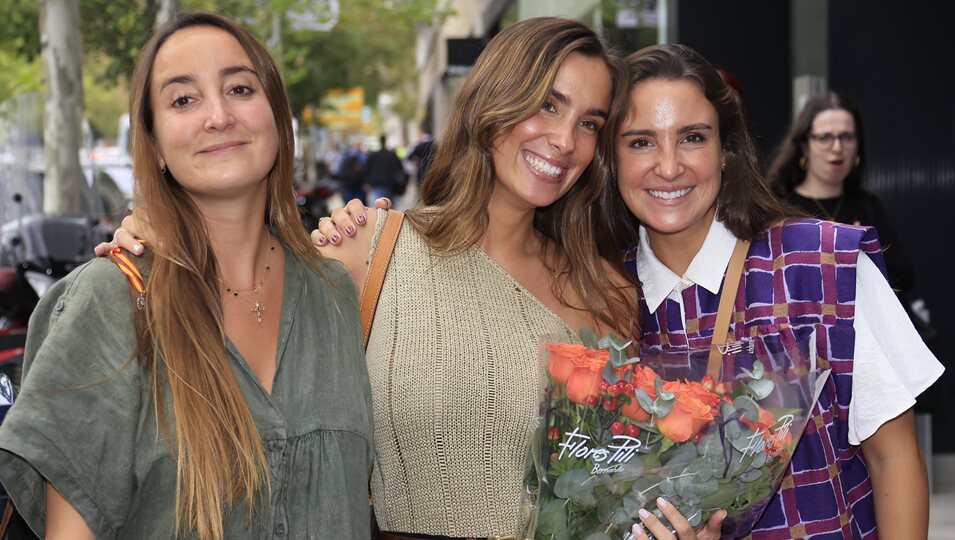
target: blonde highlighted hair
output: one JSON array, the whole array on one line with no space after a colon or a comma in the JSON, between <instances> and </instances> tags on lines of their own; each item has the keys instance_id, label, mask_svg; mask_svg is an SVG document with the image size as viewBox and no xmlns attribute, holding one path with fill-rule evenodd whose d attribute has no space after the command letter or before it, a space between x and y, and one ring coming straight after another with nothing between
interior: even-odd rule
<instances>
[{"instance_id":1,"label":"blonde highlighted hair","mask_svg":"<svg viewBox=\"0 0 955 540\"><path fill-rule=\"evenodd\" d=\"M487 209L496 180L492 157L493 145L519 123L535 115L549 97L557 72L567 57L574 53L603 60L611 76L613 97L611 111L620 109L618 102L625 86L618 58L592 30L578 22L560 18L542 17L521 21L507 28L489 42L477 60L456 98L444 130L437 142L434 159L421 188L420 205L407 213L411 222L436 252L448 254L460 251L477 243L488 226ZM567 306L562 286L570 285L583 305L573 307L588 311L597 320L625 334L635 330L633 300L609 280L595 244L595 222L602 217L600 195L609 178L613 147L612 134L601 129L594 159L577 181L557 202L536 211L535 227L559 253L560 267L551 269L555 275L565 275L567 280L554 279L553 292Z\"/></svg>"},{"instance_id":2,"label":"blonde highlighted hair","mask_svg":"<svg viewBox=\"0 0 955 540\"><path fill-rule=\"evenodd\" d=\"M227 351L218 283L219 270L203 220L188 195L172 175L161 168L153 127L153 105L150 100L151 72L158 51L171 36L182 29L204 26L225 30L237 40L249 58L270 103L278 134L278 155L268 175L266 219L269 229L301 262L317 269L319 258L301 224L292 187L293 137L290 110L280 73L267 51L251 34L229 19L214 14L198 13L182 15L158 31L143 48L132 78L130 104L136 204L143 211L154 233L154 261L148 277L148 301L138 339L137 357L150 379L156 405L157 421L177 461L176 522L179 534L195 534L202 540L224 538L224 512L238 503L247 507L247 520L251 520L261 502L267 502L270 489L269 470L261 440L248 405L233 374Z\"/></svg>"}]
</instances>

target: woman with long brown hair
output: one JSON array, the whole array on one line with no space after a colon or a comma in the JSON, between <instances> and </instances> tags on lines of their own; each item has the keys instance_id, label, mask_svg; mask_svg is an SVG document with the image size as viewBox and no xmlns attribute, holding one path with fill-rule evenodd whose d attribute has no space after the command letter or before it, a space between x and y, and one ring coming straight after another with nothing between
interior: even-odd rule
<instances>
[{"instance_id":1,"label":"woman with long brown hair","mask_svg":"<svg viewBox=\"0 0 955 540\"><path fill-rule=\"evenodd\" d=\"M0 429L0 479L33 530L48 538L260 538L267 535L333 538L366 538L369 533L367 486L373 451L368 383L362 360L356 301L349 276L315 252L300 224L291 184L293 162L291 117L280 74L265 49L244 29L219 15L184 15L157 32L142 50L130 88L137 207L152 226L153 248L148 256L92 260L46 293L31 322L21 394ZM127 275L136 290L133 299L127 291Z\"/></svg>"}]
</instances>

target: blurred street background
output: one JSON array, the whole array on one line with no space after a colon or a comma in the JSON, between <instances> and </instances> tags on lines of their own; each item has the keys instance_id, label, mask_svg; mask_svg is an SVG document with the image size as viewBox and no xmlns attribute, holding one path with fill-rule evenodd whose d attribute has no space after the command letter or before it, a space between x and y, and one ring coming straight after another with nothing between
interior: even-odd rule
<instances>
[{"instance_id":1,"label":"blurred street background","mask_svg":"<svg viewBox=\"0 0 955 540\"><path fill-rule=\"evenodd\" d=\"M486 41L515 21L542 15L566 16L588 23L626 54L655 43L678 42L695 48L735 80L743 96L758 146L770 157L808 96L831 88L852 97L862 109L866 125L866 187L881 198L915 267L917 310L937 332L929 344L948 371L917 404L920 433L933 481L931 540L955 539L955 336L944 329L955 327L955 288L950 234L955 228L955 75L950 67L955 46L950 34L955 8L952 2L864 0L61 0L0 0L0 267L27 269L52 280L92 256L92 245L108 237L132 201L134 190L129 152L128 79L139 50L154 27L181 11L212 10L241 21L266 43L282 69L296 123L296 186L306 228L348 198L370 196L362 165L372 151L389 151L401 158L403 171L387 189L401 209L415 203L418 179L428 166L431 137L439 137L453 98ZM14 357L15 348L0 340L0 363Z\"/></svg>"}]
</instances>

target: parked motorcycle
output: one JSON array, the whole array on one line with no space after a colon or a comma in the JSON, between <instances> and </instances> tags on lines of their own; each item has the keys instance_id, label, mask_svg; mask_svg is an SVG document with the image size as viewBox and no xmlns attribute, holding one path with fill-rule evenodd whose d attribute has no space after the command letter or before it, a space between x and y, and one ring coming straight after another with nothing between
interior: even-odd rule
<instances>
[{"instance_id":1,"label":"parked motorcycle","mask_svg":"<svg viewBox=\"0 0 955 540\"><path fill-rule=\"evenodd\" d=\"M84 217L43 216L38 214L23 216L0 226L0 372L8 375L15 386L19 386L27 324L39 298L58 280L93 257L92 247L107 237L106 232ZM16 194L13 201L19 205L22 199Z\"/></svg>"}]
</instances>

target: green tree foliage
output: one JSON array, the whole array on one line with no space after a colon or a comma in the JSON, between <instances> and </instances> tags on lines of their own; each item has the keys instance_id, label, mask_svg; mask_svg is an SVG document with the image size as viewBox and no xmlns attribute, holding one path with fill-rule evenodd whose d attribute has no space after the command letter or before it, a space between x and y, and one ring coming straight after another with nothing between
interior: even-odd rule
<instances>
[{"instance_id":1,"label":"green tree foliage","mask_svg":"<svg viewBox=\"0 0 955 540\"><path fill-rule=\"evenodd\" d=\"M42 68L39 59L35 57L31 60L7 51L0 48L0 104L14 95L18 94L42 91Z\"/></svg>"},{"instance_id":2,"label":"green tree foliage","mask_svg":"<svg viewBox=\"0 0 955 540\"><path fill-rule=\"evenodd\" d=\"M366 102L374 104L382 90L395 94L399 114L409 117L414 113L416 75L414 56L416 27L443 15L438 0L340 0L340 16L337 24L330 31L294 30L288 13L301 13L321 3L313 0L180 0L182 11L214 11L240 21L264 43L268 43L283 72L294 112L299 114L307 105L320 106L327 89L361 86L365 89ZM114 99L125 105L124 82L131 73L140 49L151 34L159 0L80 0L81 24L84 52L84 70L94 77L85 77L88 94L87 106L96 109L94 125L97 132L108 135L115 129L106 127L116 122L108 102ZM0 0L0 68L4 74L0 83L0 101L14 92L36 90L36 83L42 75L38 64L31 62L40 52L37 7L34 0ZM279 14L280 40L275 40L275 14Z\"/></svg>"}]
</instances>

